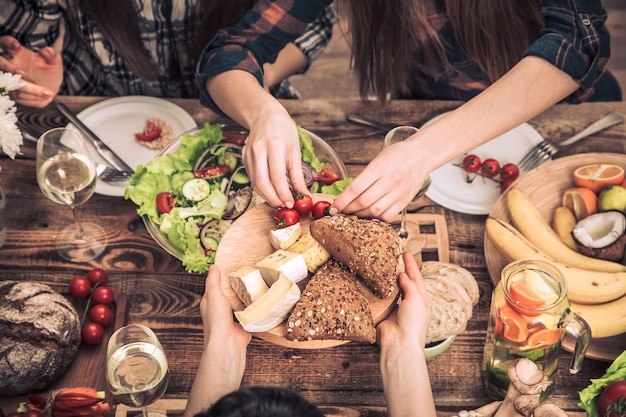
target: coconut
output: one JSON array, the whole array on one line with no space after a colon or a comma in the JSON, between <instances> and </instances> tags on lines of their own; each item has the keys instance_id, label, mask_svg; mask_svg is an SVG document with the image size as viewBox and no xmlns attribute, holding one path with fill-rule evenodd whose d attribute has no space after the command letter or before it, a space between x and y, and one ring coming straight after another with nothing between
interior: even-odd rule
<instances>
[{"instance_id":1,"label":"coconut","mask_svg":"<svg viewBox=\"0 0 626 417\"><path fill-rule=\"evenodd\" d=\"M572 235L577 245L579 252L583 254L591 257L613 261L622 261L626 245L626 218L623 213L616 211L607 211L593 214L579 221L572 231Z\"/></svg>"}]
</instances>

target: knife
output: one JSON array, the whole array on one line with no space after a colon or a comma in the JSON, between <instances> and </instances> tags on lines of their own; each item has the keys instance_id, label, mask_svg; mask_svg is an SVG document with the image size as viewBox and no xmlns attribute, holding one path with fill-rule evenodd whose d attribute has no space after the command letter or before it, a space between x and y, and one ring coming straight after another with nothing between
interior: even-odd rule
<instances>
[{"instance_id":1,"label":"knife","mask_svg":"<svg viewBox=\"0 0 626 417\"><path fill-rule=\"evenodd\" d=\"M134 169L130 167L118 156L91 130L68 108L62 103L56 102L55 104L57 108L79 131L89 138L99 154L110 164L116 169L121 172L124 176L129 177L134 173Z\"/></svg>"}]
</instances>

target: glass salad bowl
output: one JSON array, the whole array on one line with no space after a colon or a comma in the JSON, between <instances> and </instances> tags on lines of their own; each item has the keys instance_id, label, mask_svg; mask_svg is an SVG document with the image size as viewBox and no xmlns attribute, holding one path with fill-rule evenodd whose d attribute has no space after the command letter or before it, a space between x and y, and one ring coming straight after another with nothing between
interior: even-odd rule
<instances>
[{"instance_id":1,"label":"glass salad bowl","mask_svg":"<svg viewBox=\"0 0 626 417\"><path fill-rule=\"evenodd\" d=\"M244 187L235 192L240 195L239 200L229 205L222 219L214 222L200 231L202 246L214 244L216 249L220 239L233 221L251 207L263 202L259 196L252 192L251 187ZM313 133L303 128L299 128L301 133L308 135L311 140L313 151L318 160L323 163L323 167L329 169L337 174L341 180L349 177L345 166L340 158L330 145ZM143 221L151 237L167 252L182 261L185 255L182 250L172 243L154 220L149 215L142 215ZM232 187L247 180L244 167L238 166L233 172L228 181L223 180L222 188L227 195ZM181 138L186 135L196 135L203 127L198 127L184 133L176 138L156 155L155 159L174 152L181 146ZM233 142L232 152L242 152L240 141L247 136L245 131L234 131L223 126L223 134ZM305 177L316 174L316 169L311 170L310 165L303 162L303 170ZM320 192L313 188L320 184L316 182L311 188L312 192ZM243 174L238 176L234 171L240 170ZM199 164L203 157L206 162L206 158L203 154L199 159ZM202 167L197 163L194 169ZM238 215L232 215L233 208ZM171 175L173 183L175 174ZM202 154L210 153L207 151Z\"/></svg>"}]
</instances>

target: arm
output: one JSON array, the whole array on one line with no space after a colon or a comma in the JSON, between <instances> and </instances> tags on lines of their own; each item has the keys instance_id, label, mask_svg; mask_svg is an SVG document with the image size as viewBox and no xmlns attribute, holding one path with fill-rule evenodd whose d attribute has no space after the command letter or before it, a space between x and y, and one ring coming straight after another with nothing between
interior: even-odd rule
<instances>
[{"instance_id":1,"label":"arm","mask_svg":"<svg viewBox=\"0 0 626 417\"><path fill-rule=\"evenodd\" d=\"M200 304L200 310L204 327L204 350L201 357L196 376L192 386L186 408L183 417L193 417L196 413L206 410L221 397L239 388L245 368L247 346L251 339L251 335L234 322L232 307L220 288L220 270L214 265L210 268L206 281L205 292Z\"/></svg>"},{"instance_id":2,"label":"arm","mask_svg":"<svg viewBox=\"0 0 626 417\"><path fill-rule=\"evenodd\" d=\"M424 282L414 258L409 252L404 252L404 258L406 273L401 273L398 280L402 293L402 300L397 309L377 327L378 339L381 349L380 367L389 417L394 417L419 415L426 417L436 417L436 411L429 378L424 351L426 343L426 333L430 322L431 312L429 301Z\"/></svg>"}]
</instances>

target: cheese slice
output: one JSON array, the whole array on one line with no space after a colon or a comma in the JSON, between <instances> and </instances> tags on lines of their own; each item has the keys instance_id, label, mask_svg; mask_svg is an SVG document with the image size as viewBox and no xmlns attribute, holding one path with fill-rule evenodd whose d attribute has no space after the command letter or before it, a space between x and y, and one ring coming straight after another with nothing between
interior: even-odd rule
<instances>
[{"instance_id":1,"label":"cheese slice","mask_svg":"<svg viewBox=\"0 0 626 417\"><path fill-rule=\"evenodd\" d=\"M257 300L248 306L242 311L234 312L235 316L245 330L251 332L266 332L284 321L300 298L300 288L284 274L280 274L276 282L270 287L268 291Z\"/></svg>"},{"instance_id":2,"label":"cheese slice","mask_svg":"<svg viewBox=\"0 0 626 417\"><path fill-rule=\"evenodd\" d=\"M261 272L261 274L268 285L270 286L277 281L281 273L285 275L295 283L299 282L308 276L307 266L302 255L280 249L267 256L255 265Z\"/></svg>"},{"instance_id":3,"label":"cheese slice","mask_svg":"<svg viewBox=\"0 0 626 417\"><path fill-rule=\"evenodd\" d=\"M268 291L268 287L259 270L248 266L244 266L236 271L231 273L230 278L231 286L238 297L242 302L246 306L250 305Z\"/></svg>"},{"instance_id":4,"label":"cheese slice","mask_svg":"<svg viewBox=\"0 0 626 417\"><path fill-rule=\"evenodd\" d=\"M270 231L270 241L272 246L275 250L282 249L286 249L293 244L301 235L302 230L299 222L290 226L278 229L274 229Z\"/></svg>"},{"instance_id":5,"label":"cheese slice","mask_svg":"<svg viewBox=\"0 0 626 417\"><path fill-rule=\"evenodd\" d=\"M292 246L288 247L288 251L301 254L303 256L309 272L313 273L321 266L331 258L330 253L316 240L313 237L310 233L304 233Z\"/></svg>"}]
</instances>

